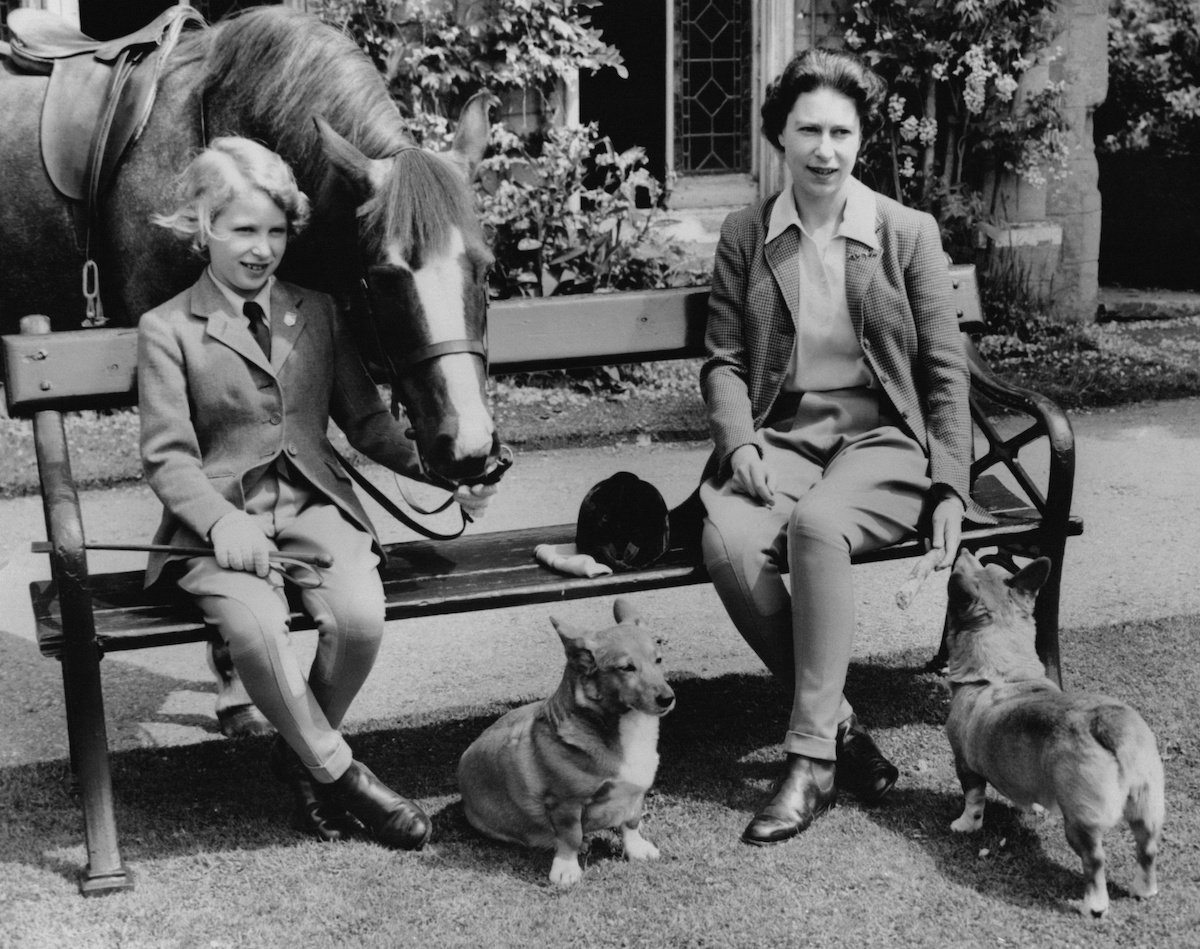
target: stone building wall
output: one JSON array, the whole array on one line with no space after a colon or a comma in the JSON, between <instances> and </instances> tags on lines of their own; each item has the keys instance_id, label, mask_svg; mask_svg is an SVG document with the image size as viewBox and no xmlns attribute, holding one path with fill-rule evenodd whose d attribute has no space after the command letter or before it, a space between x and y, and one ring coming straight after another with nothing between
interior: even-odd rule
<instances>
[{"instance_id":1,"label":"stone building wall","mask_svg":"<svg viewBox=\"0 0 1200 949\"><path fill-rule=\"evenodd\" d=\"M1050 78L1064 81L1065 114L1075 142L1066 179L1052 186L1047 193L1036 193L1014 180L1001 189L1012 197L1006 203L1005 220L988 231L999 244L1014 249L1023 262L1034 266L1039 284L1065 315L1080 319L1094 318L1098 291L1101 202L1092 134L1092 115L1107 93L1107 0L1059 0L1056 13L1062 26L1058 41L1063 56L1051 66ZM842 45L842 35L837 23L837 11L849 0L797 0L796 48ZM1057 244L1061 232L1061 251Z\"/></svg>"},{"instance_id":2,"label":"stone building wall","mask_svg":"<svg viewBox=\"0 0 1200 949\"><path fill-rule=\"evenodd\" d=\"M1062 226L1062 254L1052 298L1063 313L1084 321L1095 319L1098 295L1101 224L1101 203L1093 135L1093 114L1107 95L1108 75L1107 52L1107 0L1059 0L1057 14L1063 29L1058 41L1064 56L1053 68L1052 77L1065 80L1065 114L1074 138L1070 166L1065 180L1052 186L1047 200L1046 217Z\"/></svg>"}]
</instances>

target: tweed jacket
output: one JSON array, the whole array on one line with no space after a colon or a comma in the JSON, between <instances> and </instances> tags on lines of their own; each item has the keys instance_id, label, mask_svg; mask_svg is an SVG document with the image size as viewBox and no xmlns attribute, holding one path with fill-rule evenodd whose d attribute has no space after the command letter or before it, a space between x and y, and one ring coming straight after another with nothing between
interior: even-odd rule
<instances>
[{"instance_id":1,"label":"tweed jacket","mask_svg":"<svg viewBox=\"0 0 1200 949\"><path fill-rule=\"evenodd\" d=\"M380 543L326 434L331 416L354 447L373 460L401 473L416 474L416 453L402 426L391 414L367 372L330 296L275 280L270 297L272 353L269 363L245 324L206 271L192 287L142 316L138 328L138 380L142 459L146 479L165 507L154 543L193 546L206 544L210 529L224 514L244 508L246 490L281 454L322 495ZM170 556L152 553L147 566L147 586L157 579Z\"/></svg>"},{"instance_id":2,"label":"tweed jacket","mask_svg":"<svg viewBox=\"0 0 1200 949\"><path fill-rule=\"evenodd\" d=\"M867 361L909 431L928 456L932 483L951 487L969 506L968 481L972 445L968 402L969 374L951 298L950 277L935 218L875 193L877 249L846 238L845 284L851 320ZM775 196L729 215L723 224L715 257L706 328L707 358L701 370L701 384L715 447L716 474L722 479L729 476L728 456L741 445L757 443L757 434L782 388L797 333L795 305L801 291L796 263L800 235L794 226L767 245L765 239Z\"/></svg>"}]
</instances>

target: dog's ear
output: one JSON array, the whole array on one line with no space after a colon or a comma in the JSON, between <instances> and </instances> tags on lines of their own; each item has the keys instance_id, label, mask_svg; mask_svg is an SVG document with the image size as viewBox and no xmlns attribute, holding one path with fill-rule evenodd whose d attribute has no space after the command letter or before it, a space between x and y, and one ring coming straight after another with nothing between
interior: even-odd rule
<instances>
[{"instance_id":1,"label":"dog's ear","mask_svg":"<svg viewBox=\"0 0 1200 949\"><path fill-rule=\"evenodd\" d=\"M1052 564L1050 559L1046 557L1039 557L1020 570L1006 581L1009 587L1021 594L1033 599L1049 577Z\"/></svg>"},{"instance_id":2,"label":"dog's ear","mask_svg":"<svg viewBox=\"0 0 1200 949\"><path fill-rule=\"evenodd\" d=\"M641 616L629 601L620 597L614 604L614 617L618 623L630 623L636 625L644 625Z\"/></svg>"},{"instance_id":3,"label":"dog's ear","mask_svg":"<svg viewBox=\"0 0 1200 949\"><path fill-rule=\"evenodd\" d=\"M569 665L583 676L594 671L596 667L594 655L591 648L586 640L586 632L578 630L552 616L551 621L562 642L567 659Z\"/></svg>"}]
</instances>

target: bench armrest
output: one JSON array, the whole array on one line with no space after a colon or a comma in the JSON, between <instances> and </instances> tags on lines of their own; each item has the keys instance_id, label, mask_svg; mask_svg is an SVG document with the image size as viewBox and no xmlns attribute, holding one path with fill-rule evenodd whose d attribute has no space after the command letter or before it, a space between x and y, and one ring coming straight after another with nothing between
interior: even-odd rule
<instances>
[{"instance_id":1,"label":"bench armrest","mask_svg":"<svg viewBox=\"0 0 1200 949\"><path fill-rule=\"evenodd\" d=\"M1055 402L1038 392L1010 383L996 376L982 359L971 336L963 336L971 377L970 407L973 421L987 442L987 451L975 459L971 467L972 485L983 472L1001 464L1009 472L1049 526L1060 525L1064 528L1069 518L1073 492L1075 457L1073 430L1065 413ZM1022 449L1042 437L1048 439L1049 469L1044 493L1022 464L1019 456ZM1012 435L1002 435L986 411L984 400L1031 419L1030 424Z\"/></svg>"}]
</instances>

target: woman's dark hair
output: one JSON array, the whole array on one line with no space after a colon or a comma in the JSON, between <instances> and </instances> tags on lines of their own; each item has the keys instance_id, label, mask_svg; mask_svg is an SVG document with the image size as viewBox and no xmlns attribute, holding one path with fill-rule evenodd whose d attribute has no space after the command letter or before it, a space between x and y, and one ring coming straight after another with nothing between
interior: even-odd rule
<instances>
[{"instance_id":1,"label":"woman's dark hair","mask_svg":"<svg viewBox=\"0 0 1200 949\"><path fill-rule=\"evenodd\" d=\"M780 75L769 84L761 110L763 134L775 149L782 151L780 139L787 118L799 95L822 88L829 88L846 96L855 103L864 139L873 134L882 124L881 110L887 91L886 83L858 57L849 53L821 48L810 48L794 56Z\"/></svg>"}]
</instances>

